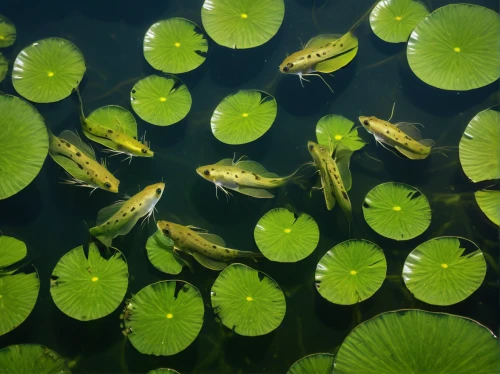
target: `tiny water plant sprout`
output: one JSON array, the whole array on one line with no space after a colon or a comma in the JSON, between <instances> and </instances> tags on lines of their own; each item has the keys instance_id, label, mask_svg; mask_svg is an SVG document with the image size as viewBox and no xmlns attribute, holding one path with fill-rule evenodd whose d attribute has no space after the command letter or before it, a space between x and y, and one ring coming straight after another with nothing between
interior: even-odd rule
<instances>
[{"instance_id":1,"label":"tiny water plant sprout","mask_svg":"<svg viewBox=\"0 0 500 374\"><path fill-rule=\"evenodd\" d=\"M6 17L0 14L0 48L5 48L13 45L16 39L16 30L15 25Z\"/></svg>"},{"instance_id":2,"label":"tiny water plant sprout","mask_svg":"<svg viewBox=\"0 0 500 374\"><path fill-rule=\"evenodd\" d=\"M371 297L381 286L386 276L387 265L383 250L375 244L365 240L348 240L337 245L326 253L319 262L316 269L315 277L317 290L324 298L333 303L343 305L350 305L358 303Z\"/></svg>"},{"instance_id":3,"label":"tiny water plant sprout","mask_svg":"<svg viewBox=\"0 0 500 374\"><path fill-rule=\"evenodd\" d=\"M357 129L353 129L354 122L340 115L328 115L321 118L316 125L316 135L318 143L319 144L326 146L330 148L332 154L338 146L354 152L361 149L365 144L359 136Z\"/></svg>"},{"instance_id":4,"label":"tiny water plant sprout","mask_svg":"<svg viewBox=\"0 0 500 374\"><path fill-rule=\"evenodd\" d=\"M30 266L29 272L24 272L19 269L22 267L21 261L26 257L27 253L26 245L21 241L12 237L1 235L0 238L0 310L2 317L0 320L0 336L4 335L17 327L24 322L34 308L39 292L40 284L36 268ZM0 364L0 368L4 368L4 365Z\"/></svg>"},{"instance_id":5,"label":"tiny water plant sprout","mask_svg":"<svg viewBox=\"0 0 500 374\"><path fill-rule=\"evenodd\" d=\"M482 190L475 192L475 198L478 205L483 212L488 218L491 222L500 227L500 191L496 190Z\"/></svg>"},{"instance_id":6,"label":"tiny water plant sprout","mask_svg":"<svg viewBox=\"0 0 500 374\"><path fill-rule=\"evenodd\" d=\"M176 17L164 20L155 23L151 26L146 33L144 40L144 57L152 67L163 72L176 74L190 71L198 67L205 61L208 48L208 43L203 34L199 32L199 27L193 22L183 18Z\"/></svg>"},{"instance_id":7,"label":"tiny water plant sprout","mask_svg":"<svg viewBox=\"0 0 500 374\"><path fill-rule=\"evenodd\" d=\"M64 313L72 318L82 321L89 321L104 317L116 310L124 298L128 285L128 267L122 252L116 251L107 259L102 257L97 246L91 242L86 257L83 246L72 249L61 258L54 269L51 279L51 295L57 307Z\"/></svg>"},{"instance_id":8,"label":"tiny water plant sprout","mask_svg":"<svg viewBox=\"0 0 500 374\"><path fill-rule=\"evenodd\" d=\"M0 94L0 127L2 131L0 138L0 200L5 199L17 193L30 184L40 171L48 152L49 144L48 135L43 118L34 107L22 99L14 96Z\"/></svg>"},{"instance_id":9,"label":"tiny water plant sprout","mask_svg":"<svg viewBox=\"0 0 500 374\"><path fill-rule=\"evenodd\" d=\"M238 49L243 49L256 47L265 43L275 35L280 27L284 17L285 6L283 0L241 0L237 1L229 0L205 0L201 12L202 23L209 36L218 44L229 48Z\"/></svg>"},{"instance_id":10,"label":"tiny water plant sprout","mask_svg":"<svg viewBox=\"0 0 500 374\"><path fill-rule=\"evenodd\" d=\"M333 371L333 367L335 355L328 353L316 353L303 357L294 363L289 369L286 374L306 374L310 373L319 374L331 374Z\"/></svg>"},{"instance_id":11,"label":"tiny water plant sprout","mask_svg":"<svg viewBox=\"0 0 500 374\"><path fill-rule=\"evenodd\" d=\"M286 304L284 295L278 284L266 274L253 269L243 264L236 263L229 266L221 272L212 287L211 296L212 307L224 325L238 334L245 336L257 336L264 335L276 329L281 323L284 317L286 309Z\"/></svg>"},{"instance_id":12,"label":"tiny water plant sprout","mask_svg":"<svg viewBox=\"0 0 500 374\"><path fill-rule=\"evenodd\" d=\"M72 374L68 368L65 360L52 350L42 345L34 344L18 344L8 346L0 350L0 367L4 373L14 373L59 374Z\"/></svg>"},{"instance_id":13,"label":"tiny water plant sprout","mask_svg":"<svg viewBox=\"0 0 500 374\"><path fill-rule=\"evenodd\" d=\"M203 324L204 306L201 294L193 285L179 280L169 280L155 283L145 287L132 297L127 305L128 311L124 316L123 321L125 329L123 333L127 335L132 345L141 353L158 356L162 355L167 356L173 355L187 348L197 337Z\"/></svg>"},{"instance_id":14,"label":"tiny water plant sprout","mask_svg":"<svg viewBox=\"0 0 500 374\"><path fill-rule=\"evenodd\" d=\"M148 238L146 245L147 255L149 260L154 267L160 271L165 273L174 275L178 274L182 271L183 265L177 258L173 251L174 249L174 245L172 241L164 235L158 229L153 235Z\"/></svg>"},{"instance_id":15,"label":"tiny water plant sprout","mask_svg":"<svg viewBox=\"0 0 500 374\"><path fill-rule=\"evenodd\" d=\"M8 64L7 59L2 55L4 54L0 53L0 83L5 79L8 69Z\"/></svg>"},{"instance_id":16,"label":"tiny water plant sprout","mask_svg":"<svg viewBox=\"0 0 500 374\"><path fill-rule=\"evenodd\" d=\"M48 103L60 101L70 95L74 89L78 86L85 72L86 68L84 58L81 52L74 44L67 40L59 38L47 38L38 41L23 49L18 55L13 65L12 80L15 90L22 96L31 101L38 103Z\"/></svg>"},{"instance_id":17,"label":"tiny water plant sprout","mask_svg":"<svg viewBox=\"0 0 500 374\"><path fill-rule=\"evenodd\" d=\"M275 119L277 114L277 104L275 98L271 95L259 90L241 90L236 93L228 96L222 100L220 104L216 107L211 119L211 128L214 135L218 140L226 144L237 145L248 143L260 138L265 133L269 130Z\"/></svg>"},{"instance_id":18,"label":"tiny water plant sprout","mask_svg":"<svg viewBox=\"0 0 500 374\"><path fill-rule=\"evenodd\" d=\"M312 217L304 213L298 215L283 208L278 208L268 211L258 222L254 231L254 238L259 249L265 257L272 261L281 262L296 262L305 258L311 254L317 246L319 239L319 230L318 226Z\"/></svg>"},{"instance_id":19,"label":"tiny water plant sprout","mask_svg":"<svg viewBox=\"0 0 500 374\"><path fill-rule=\"evenodd\" d=\"M363 212L365 220L372 229L382 236L396 240L408 240L416 237L423 233L429 226L431 221L431 209L427 198L419 191L414 187L401 183L389 182L380 184L369 191L364 200L363 207Z\"/></svg>"},{"instance_id":20,"label":"tiny water plant sprout","mask_svg":"<svg viewBox=\"0 0 500 374\"><path fill-rule=\"evenodd\" d=\"M441 89L461 91L475 89L489 84L497 80L500 76L500 15L492 10L481 6L469 4L450 4L434 11L416 26L409 39L407 49L407 56L410 68L418 78L430 85Z\"/></svg>"},{"instance_id":21,"label":"tiny water plant sprout","mask_svg":"<svg viewBox=\"0 0 500 374\"><path fill-rule=\"evenodd\" d=\"M369 19L372 30L382 40L393 43L406 42L416 25L424 19L429 13L424 4L419 1L409 0L382 0L373 8Z\"/></svg>"},{"instance_id":22,"label":"tiny water plant sprout","mask_svg":"<svg viewBox=\"0 0 500 374\"><path fill-rule=\"evenodd\" d=\"M180 79L171 75L164 76L151 75L138 81L133 87L131 91L131 104L133 109L138 116L145 121L154 125L161 126L168 126L176 123L182 120L187 115L191 108L192 99L187 87Z\"/></svg>"},{"instance_id":23,"label":"tiny water plant sprout","mask_svg":"<svg viewBox=\"0 0 500 374\"><path fill-rule=\"evenodd\" d=\"M482 374L497 373L500 360L500 352L497 339L491 331L474 320L450 314L429 312L421 310L401 310L383 313L355 327L343 342L335 358L334 367L335 374L361 373L365 374L434 373L457 373L461 374L474 373Z\"/></svg>"}]
</instances>

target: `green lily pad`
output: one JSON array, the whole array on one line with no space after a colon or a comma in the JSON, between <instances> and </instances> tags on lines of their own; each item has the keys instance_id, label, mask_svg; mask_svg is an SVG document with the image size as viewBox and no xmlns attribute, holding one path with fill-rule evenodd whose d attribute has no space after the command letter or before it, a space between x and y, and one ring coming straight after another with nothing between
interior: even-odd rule
<instances>
[{"instance_id":1,"label":"green lily pad","mask_svg":"<svg viewBox=\"0 0 500 374\"><path fill-rule=\"evenodd\" d=\"M462 167L466 175L474 182L496 179L500 179L500 112L492 110L485 110L478 113L469 123L459 143L459 156Z\"/></svg>"},{"instance_id":2,"label":"green lily pad","mask_svg":"<svg viewBox=\"0 0 500 374\"><path fill-rule=\"evenodd\" d=\"M266 274L253 269L243 264L236 263L228 266L219 274L212 287L211 295L212 307L224 325L238 334L245 336L258 336L266 334L276 329L281 323L284 317L286 309L285 297L278 284Z\"/></svg>"},{"instance_id":3,"label":"green lily pad","mask_svg":"<svg viewBox=\"0 0 500 374\"><path fill-rule=\"evenodd\" d=\"M498 226L500 226L500 191L483 190L475 192L475 198L478 205L483 212L488 218L492 222Z\"/></svg>"},{"instance_id":4,"label":"green lily pad","mask_svg":"<svg viewBox=\"0 0 500 374\"><path fill-rule=\"evenodd\" d=\"M358 135L357 129L353 129L354 122L346 118L339 115L328 115L321 118L316 125L316 135L318 143L330 147L332 153L339 145L352 151L360 150L365 144L361 138Z\"/></svg>"},{"instance_id":5,"label":"green lily pad","mask_svg":"<svg viewBox=\"0 0 500 374\"><path fill-rule=\"evenodd\" d=\"M193 22L183 18L176 17L164 20L155 23L151 26L146 33L144 40L144 56L150 65L156 69L169 73L182 73L190 71L201 65L206 59L205 55L208 50L208 43L203 34L197 31L200 28Z\"/></svg>"},{"instance_id":6,"label":"green lily pad","mask_svg":"<svg viewBox=\"0 0 500 374\"><path fill-rule=\"evenodd\" d=\"M500 76L500 15L494 11L477 5L467 4L452 4L437 9L417 25L411 35L408 43L407 56L410 67L417 77L429 85L442 89L459 91L475 89L489 84L497 80Z\"/></svg>"},{"instance_id":7,"label":"green lily pad","mask_svg":"<svg viewBox=\"0 0 500 374\"><path fill-rule=\"evenodd\" d=\"M486 264L482 251L472 242L464 238L452 237L440 237L422 243L409 254L404 265L402 276L408 289L416 298L429 304L445 306L455 304L465 299L478 289L483 281L486 274ZM466 245L472 246L475 250L465 255Z\"/></svg>"},{"instance_id":8,"label":"green lily pad","mask_svg":"<svg viewBox=\"0 0 500 374\"><path fill-rule=\"evenodd\" d=\"M101 257L98 247L92 242L89 247L87 259L82 245L75 248L64 255L57 264L52 274L50 291L55 304L63 313L75 319L82 321L94 320L105 316L113 312L122 302L128 287L128 268L123 255L117 251L108 259Z\"/></svg>"},{"instance_id":9,"label":"green lily pad","mask_svg":"<svg viewBox=\"0 0 500 374\"><path fill-rule=\"evenodd\" d=\"M375 244L365 240L348 240L337 245L330 250L322 257L317 266L315 276L317 290L324 298L333 303L343 305L351 305L365 300L372 296L382 285L386 276L387 266L386 260L382 249Z\"/></svg>"},{"instance_id":10,"label":"green lily pad","mask_svg":"<svg viewBox=\"0 0 500 374\"><path fill-rule=\"evenodd\" d=\"M7 74L8 70L8 62L6 58L4 57L2 53L0 53L0 83L4 80Z\"/></svg>"},{"instance_id":11,"label":"green lily pad","mask_svg":"<svg viewBox=\"0 0 500 374\"><path fill-rule=\"evenodd\" d=\"M27 253L27 249L25 243L15 238L3 235L0 235L0 271L4 268L12 265L20 261L26 257Z\"/></svg>"},{"instance_id":12,"label":"green lily pad","mask_svg":"<svg viewBox=\"0 0 500 374\"><path fill-rule=\"evenodd\" d=\"M131 298L132 309L129 316L123 320L126 328L124 333L128 334L129 340L136 349L143 354L162 355L173 355L187 348L195 339L199 333L203 324L204 308L202 297L198 289L186 282L178 280L162 281L146 286Z\"/></svg>"},{"instance_id":13,"label":"green lily pad","mask_svg":"<svg viewBox=\"0 0 500 374\"><path fill-rule=\"evenodd\" d=\"M147 254L148 258L154 267L160 271L165 273L174 275L179 274L182 270L183 264L178 261L173 253L173 242L158 230L153 235L148 238L146 245Z\"/></svg>"},{"instance_id":14,"label":"green lily pad","mask_svg":"<svg viewBox=\"0 0 500 374\"><path fill-rule=\"evenodd\" d=\"M287 372L287 374L332 374L335 355L327 353L317 353L303 357L293 364Z\"/></svg>"},{"instance_id":15,"label":"green lily pad","mask_svg":"<svg viewBox=\"0 0 500 374\"><path fill-rule=\"evenodd\" d=\"M2 373L17 374L25 374L29 373L44 374L71 374L71 371L67 368L65 360L52 350L44 346L36 344L20 344L8 346L0 350L0 368L2 368Z\"/></svg>"},{"instance_id":16,"label":"green lily pad","mask_svg":"<svg viewBox=\"0 0 500 374\"><path fill-rule=\"evenodd\" d=\"M164 368L160 368L158 369L152 370L147 373L148 374L180 374L179 372L171 369Z\"/></svg>"},{"instance_id":17,"label":"green lily pad","mask_svg":"<svg viewBox=\"0 0 500 374\"><path fill-rule=\"evenodd\" d=\"M85 63L83 56L79 49L69 41L61 38L46 38L36 42L22 50L18 55L13 66L12 79L15 90L22 96L31 101L39 103L48 103L60 101L70 95L74 89L78 86L86 70Z\"/></svg>"},{"instance_id":18,"label":"green lily pad","mask_svg":"<svg viewBox=\"0 0 500 374\"><path fill-rule=\"evenodd\" d=\"M131 104L133 109L138 116L145 121L154 125L163 126L171 125L180 121L187 115L191 108L192 99L186 85L177 77L170 75L166 77L161 77L156 75L152 75L138 81L131 90Z\"/></svg>"},{"instance_id":19,"label":"green lily pad","mask_svg":"<svg viewBox=\"0 0 500 374\"><path fill-rule=\"evenodd\" d=\"M0 176L0 200L10 197L25 188L38 174L48 153L49 141L44 121L38 111L24 100L14 96L0 94L0 126L1 130L0 135Z\"/></svg>"},{"instance_id":20,"label":"green lily pad","mask_svg":"<svg viewBox=\"0 0 500 374\"><path fill-rule=\"evenodd\" d=\"M374 33L382 40L393 43L406 42L416 25L424 19L429 13L424 4L418 1L408 0L382 0L374 7L370 15L370 25Z\"/></svg>"},{"instance_id":21,"label":"green lily pad","mask_svg":"<svg viewBox=\"0 0 500 374\"><path fill-rule=\"evenodd\" d=\"M415 188L406 184L391 182L376 185L366 196L363 205L363 211L364 217L369 226L379 234L385 237L397 240L408 240L416 237L421 234L429 227L431 219L431 209L427 198L419 191Z\"/></svg>"},{"instance_id":22,"label":"green lily pad","mask_svg":"<svg viewBox=\"0 0 500 374\"><path fill-rule=\"evenodd\" d=\"M342 344L335 358L334 369L335 374L361 373L366 374L434 373L475 374L489 374L498 372L500 357L498 341L491 331L475 321L467 318L443 313L436 313L419 310L401 310L381 314L355 327Z\"/></svg>"},{"instance_id":23,"label":"green lily pad","mask_svg":"<svg viewBox=\"0 0 500 374\"><path fill-rule=\"evenodd\" d=\"M201 14L203 26L210 37L218 44L230 48L239 49L243 49L256 47L265 43L275 35L280 27L284 17L285 6L283 0L241 0L237 1L229 0L205 0Z\"/></svg>"},{"instance_id":24,"label":"green lily pad","mask_svg":"<svg viewBox=\"0 0 500 374\"><path fill-rule=\"evenodd\" d=\"M4 48L13 45L16 39L16 30L15 25L6 17L0 14L0 48Z\"/></svg>"},{"instance_id":25,"label":"green lily pad","mask_svg":"<svg viewBox=\"0 0 500 374\"><path fill-rule=\"evenodd\" d=\"M296 262L305 258L313 252L319 241L319 230L318 226L312 217L304 213L297 215L284 208L277 208L266 213L258 222L254 231L254 237L258 247L265 257L272 261L283 262Z\"/></svg>"},{"instance_id":26,"label":"green lily pad","mask_svg":"<svg viewBox=\"0 0 500 374\"><path fill-rule=\"evenodd\" d=\"M222 100L213 113L211 120L211 126L214 136L220 141L226 144L237 145L251 142L259 138L269 130L275 119L277 114L277 104L274 97L262 91L254 90L241 90L236 93L228 96Z\"/></svg>"}]
</instances>

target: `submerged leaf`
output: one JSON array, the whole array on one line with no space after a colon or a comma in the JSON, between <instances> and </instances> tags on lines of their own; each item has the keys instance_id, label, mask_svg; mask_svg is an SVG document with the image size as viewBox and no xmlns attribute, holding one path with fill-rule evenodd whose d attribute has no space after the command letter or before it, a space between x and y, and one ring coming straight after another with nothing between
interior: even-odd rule
<instances>
[{"instance_id":1,"label":"submerged leaf","mask_svg":"<svg viewBox=\"0 0 500 374\"><path fill-rule=\"evenodd\" d=\"M66 361L55 352L48 348L42 345L32 344L19 344L8 346L0 350L0 367L2 373L21 374L35 373L38 374L72 374L66 365Z\"/></svg>"},{"instance_id":2,"label":"submerged leaf","mask_svg":"<svg viewBox=\"0 0 500 374\"><path fill-rule=\"evenodd\" d=\"M6 17L0 14L0 48L5 48L13 45L16 39L16 30L15 25Z\"/></svg>"}]
</instances>

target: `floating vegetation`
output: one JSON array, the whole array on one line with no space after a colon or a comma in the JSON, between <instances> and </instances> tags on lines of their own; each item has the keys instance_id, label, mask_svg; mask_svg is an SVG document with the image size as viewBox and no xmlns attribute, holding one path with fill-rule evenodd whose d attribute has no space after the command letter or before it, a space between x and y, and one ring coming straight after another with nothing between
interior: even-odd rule
<instances>
[{"instance_id":1,"label":"floating vegetation","mask_svg":"<svg viewBox=\"0 0 500 374\"><path fill-rule=\"evenodd\" d=\"M274 280L264 273L253 269L243 264L232 264L220 273L213 285L211 295L212 307L224 325L238 334L246 336L258 336L266 334L277 328L281 323L284 317L286 309L285 297L279 286Z\"/></svg>"},{"instance_id":2,"label":"floating vegetation","mask_svg":"<svg viewBox=\"0 0 500 374\"><path fill-rule=\"evenodd\" d=\"M382 249L375 244L366 240L348 240L337 245L330 250L322 257L317 266L315 276L317 290L324 298L333 303L343 305L350 305L358 303L369 298L381 287L386 275L387 266L385 257Z\"/></svg>"},{"instance_id":3,"label":"floating vegetation","mask_svg":"<svg viewBox=\"0 0 500 374\"><path fill-rule=\"evenodd\" d=\"M213 113L211 120L211 126L214 136L220 141L226 144L236 145L249 143L259 138L269 130L275 119L277 114L277 104L274 97L262 91L254 90L241 90L236 93L228 96L222 100Z\"/></svg>"},{"instance_id":4,"label":"floating vegetation","mask_svg":"<svg viewBox=\"0 0 500 374\"><path fill-rule=\"evenodd\" d=\"M131 91L131 104L133 109L138 116L145 121L154 125L161 126L168 126L176 123L182 120L187 115L191 108L192 99L186 85L177 77L170 75L166 77L151 75L138 81L133 87Z\"/></svg>"},{"instance_id":5,"label":"floating vegetation","mask_svg":"<svg viewBox=\"0 0 500 374\"><path fill-rule=\"evenodd\" d=\"M208 43L201 32L198 32L199 28L194 22L183 18L176 17L164 20L155 23L151 26L146 33L144 40L144 56L150 65L156 69L164 72L177 74L190 71L201 65L205 60L205 55L208 50Z\"/></svg>"},{"instance_id":6,"label":"floating vegetation","mask_svg":"<svg viewBox=\"0 0 500 374\"><path fill-rule=\"evenodd\" d=\"M318 226L312 217L304 213L297 215L284 208L279 208L268 211L258 222L254 231L254 237L257 245L265 257L272 261L281 262L297 262L309 256L315 249L319 241L319 230Z\"/></svg>"},{"instance_id":7,"label":"floating vegetation","mask_svg":"<svg viewBox=\"0 0 500 374\"><path fill-rule=\"evenodd\" d=\"M181 273L184 264L179 261L174 253L174 246L172 241L168 238L158 229L153 235L148 238L146 245L148 259L155 268L162 272L175 275Z\"/></svg>"},{"instance_id":8,"label":"floating vegetation","mask_svg":"<svg viewBox=\"0 0 500 374\"><path fill-rule=\"evenodd\" d=\"M4 57L2 53L0 53L0 83L4 80L7 74L8 70L8 62L6 58Z\"/></svg>"},{"instance_id":9,"label":"floating vegetation","mask_svg":"<svg viewBox=\"0 0 500 374\"><path fill-rule=\"evenodd\" d=\"M128 267L122 252L116 251L107 259L102 257L96 245L91 243L88 250L88 256L86 256L82 245L73 249L61 257L53 271L51 279L51 295L57 307L68 316L81 321L91 321L109 315L117 308L124 298L128 285Z\"/></svg>"},{"instance_id":10,"label":"floating vegetation","mask_svg":"<svg viewBox=\"0 0 500 374\"><path fill-rule=\"evenodd\" d=\"M5 48L13 45L16 39L16 30L15 25L6 17L0 14L0 48Z\"/></svg>"},{"instance_id":11,"label":"floating vegetation","mask_svg":"<svg viewBox=\"0 0 500 374\"><path fill-rule=\"evenodd\" d=\"M265 43L275 35L280 27L284 17L285 6L283 0L241 0L237 1L227 0L205 0L201 13L202 23L209 36L218 44L229 48L238 49L244 49L256 47Z\"/></svg>"},{"instance_id":12,"label":"floating vegetation","mask_svg":"<svg viewBox=\"0 0 500 374\"><path fill-rule=\"evenodd\" d=\"M161 369L157 369L149 371L147 374L180 374L180 373L174 370L165 368L159 368Z\"/></svg>"},{"instance_id":13,"label":"floating vegetation","mask_svg":"<svg viewBox=\"0 0 500 374\"><path fill-rule=\"evenodd\" d=\"M34 344L19 344L8 346L0 350L0 365L2 372L15 374L18 373L55 374L71 374L71 371L67 368L65 360L52 350L42 345Z\"/></svg>"},{"instance_id":14,"label":"floating vegetation","mask_svg":"<svg viewBox=\"0 0 500 374\"><path fill-rule=\"evenodd\" d=\"M27 249L25 243L15 238L3 235L0 235L0 275L4 274L4 269L20 261L26 257L27 253Z\"/></svg>"},{"instance_id":15,"label":"floating vegetation","mask_svg":"<svg viewBox=\"0 0 500 374\"><path fill-rule=\"evenodd\" d=\"M22 96L31 101L38 103L49 103L59 101L69 96L75 88L77 88L86 70L84 58L79 49L69 41L61 38L47 38L38 41L23 49L18 55L13 65L12 79L15 90Z\"/></svg>"},{"instance_id":16,"label":"floating vegetation","mask_svg":"<svg viewBox=\"0 0 500 374\"><path fill-rule=\"evenodd\" d=\"M199 334L203 323L204 306L201 294L193 285L179 280L162 281L146 286L133 296L125 308L125 312L123 317L125 329L123 333L128 336L131 343L139 352L156 356L163 355L167 356L176 354L189 346Z\"/></svg>"},{"instance_id":17,"label":"floating vegetation","mask_svg":"<svg viewBox=\"0 0 500 374\"><path fill-rule=\"evenodd\" d=\"M409 39L407 51L409 66L416 76L429 85L442 89L459 91L475 89L489 84L497 80L500 76L500 23L500 17L495 11L477 5L467 4L450 4L434 11L416 26Z\"/></svg>"},{"instance_id":18,"label":"floating vegetation","mask_svg":"<svg viewBox=\"0 0 500 374\"><path fill-rule=\"evenodd\" d=\"M372 229L382 236L396 240L408 240L416 237L423 233L429 226L431 221L431 211L429 203L426 197L414 187L401 183L389 182L380 184L369 191L364 200L363 207L363 212L365 220Z\"/></svg>"},{"instance_id":19,"label":"floating vegetation","mask_svg":"<svg viewBox=\"0 0 500 374\"><path fill-rule=\"evenodd\" d=\"M335 373L345 374L350 373L379 374L383 367L387 373L493 373L497 371L500 358L497 339L493 333L474 320L450 314L429 312L421 310L402 310L383 313L355 327L342 344L335 358Z\"/></svg>"},{"instance_id":20,"label":"floating vegetation","mask_svg":"<svg viewBox=\"0 0 500 374\"><path fill-rule=\"evenodd\" d=\"M482 251L472 242L466 239L457 237L439 237L422 243L409 254L405 262L402 275L406 285L416 298L429 304L446 306L460 302L468 297L479 288L486 274L486 264ZM474 251L464 254L467 249L461 247L466 245L474 247Z\"/></svg>"},{"instance_id":21,"label":"floating vegetation","mask_svg":"<svg viewBox=\"0 0 500 374\"><path fill-rule=\"evenodd\" d=\"M361 138L358 135L357 129L353 129L354 122L340 115L328 115L321 118L316 125L316 132L317 142L322 145L326 146L330 148L330 153L333 153L338 147L342 147L354 152L363 148L365 144Z\"/></svg>"},{"instance_id":22,"label":"floating vegetation","mask_svg":"<svg viewBox=\"0 0 500 374\"><path fill-rule=\"evenodd\" d=\"M382 40L393 43L406 42L416 25L424 19L429 13L424 4L419 1L407 0L382 0L374 7L370 15L370 25L374 33Z\"/></svg>"},{"instance_id":23,"label":"floating vegetation","mask_svg":"<svg viewBox=\"0 0 500 374\"><path fill-rule=\"evenodd\" d=\"M30 184L40 171L48 152L49 143L47 131L42 117L34 107L18 97L0 94L0 126L2 130L0 138L0 200L5 199L17 193Z\"/></svg>"},{"instance_id":24,"label":"floating vegetation","mask_svg":"<svg viewBox=\"0 0 500 374\"><path fill-rule=\"evenodd\" d=\"M465 174L474 182L480 182L486 180L500 179L500 112L492 110L485 110L478 113L469 123L459 143L459 155L461 164Z\"/></svg>"},{"instance_id":25,"label":"floating vegetation","mask_svg":"<svg viewBox=\"0 0 500 374\"><path fill-rule=\"evenodd\" d=\"M486 190L475 192L475 198L478 205L483 212L488 218L492 222L496 225L500 227L500 191Z\"/></svg>"},{"instance_id":26,"label":"floating vegetation","mask_svg":"<svg viewBox=\"0 0 500 374\"><path fill-rule=\"evenodd\" d=\"M328 353L316 353L303 357L294 363L287 372L286 374L307 374L311 373L318 374L331 374L333 371L333 366L335 355Z\"/></svg>"}]
</instances>

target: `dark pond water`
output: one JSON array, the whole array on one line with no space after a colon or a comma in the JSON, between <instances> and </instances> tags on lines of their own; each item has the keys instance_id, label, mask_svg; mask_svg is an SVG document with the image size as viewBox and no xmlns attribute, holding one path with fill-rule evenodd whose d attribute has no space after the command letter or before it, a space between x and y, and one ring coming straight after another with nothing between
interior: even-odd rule
<instances>
[{"instance_id":1,"label":"dark pond water","mask_svg":"<svg viewBox=\"0 0 500 374\"><path fill-rule=\"evenodd\" d=\"M158 272L149 262L144 249L147 238L156 230L153 222L113 241L128 259L130 275L129 294L161 279L182 279L194 284L202 292L206 306L205 319L201 334L188 349L172 357L154 357L140 354L122 337L118 310L101 320L84 323L71 319L58 310L50 297L49 278L59 258L71 249L90 241L87 227L93 226L98 210L116 201L116 196L98 191L89 197L88 190L74 188L58 183L65 174L49 157L35 181L16 196L0 202L0 231L27 242L30 257L38 270L41 281L40 295L32 313L20 327L0 338L0 347L18 343L41 343L69 358L79 358L75 373L119 373L124 372L143 373L157 367L171 367L183 373L282 373L302 355L318 352L335 352L350 330L360 322L386 311L409 307L469 316L497 332L500 325L498 275L489 264L485 283L471 297L452 307L437 307L415 300L398 279L408 253L422 242L440 235L460 235L474 241L494 261L498 261L498 232L477 207L472 193L480 187L469 182L461 170L457 148L444 157L438 154L419 162L399 159L376 145L362 129L362 135L369 144L352 161L353 187L350 193L355 215L352 237L369 239L382 247L387 257L389 278L374 296L356 306L338 306L325 301L314 288L315 265L328 249L349 238L348 226L340 209L327 212L321 192L312 195L294 185L278 193L275 199L260 201L239 194L229 201L215 198L214 187L195 174L195 167L244 153L278 174L286 174L311 158L306 147L307 140L315 140L315 124L325 114L340 114L354 121L360 114L388 118L396 100L395 121L419 122L425 125L425 136L436 140L438 146L456 146L467 124L476 113L498 103L498 83L468 92L446 92L428 86L415 77L406 63L405 44L388 44L376 38L366 21L359 28L359 51L355 60L328 80L336 93L332 94L322 82L314 78L302 88L297 77L279 75L276 68L286 55L300 49L300 43L320 33L344 33L371 5L373 1L287 0L285 19L277 35L262 47L246 50L229 50L210 41L208 58L200 68L181 76L193 96L193 107L184 121L163 129L138 120L139 133L146 131L158 156L153 159L134 159L130 166L114 157L108 163L121 181L121 192L133 195L142 187L165 179L167 188L157 207L157 219L168 219L201 227L223 236L230 247L257 251L252 232L257 221L268 210L288 204L313 216L320 226L321 238L317 250L305 260L292 264L281 264L262 261L252 265L274 277L286 294L287 312L281 327L266 336L251 338L237 336L217 321L209 305L209 291L218 273L196 266L194 274L186 270L174 278ZM158 20L176 16L186 17L200 25L202 0L122 1L38 1L2 0L0 11L17 25L18 38L14 46L4 52L12 60L26 45L45 37L62 37L73 41L85 55L87 70L82 86L87 113L103 105L116 104L130 109L129 92L135 81L154 72L142 56L142 41L147 28ZM364 197L372 187L386 181L404 182L419 188L430 200L434 217L428 231L412 241L396 242L376 235L363 220L361 206ZM244 146L227 146L216 140L210 130L210 117L221 99L241 88L262 88L277 97L278 115L273 127L261 139ZM54 133L79 127L75 96L54 104L35 105ZM498 11L498 0L470 1ZM15 93L8 78L0 86L5 93ZM451 1L428 1L433 10ZM374 161L367 154L382 160Z\"/></svg>"}]
</instances>

